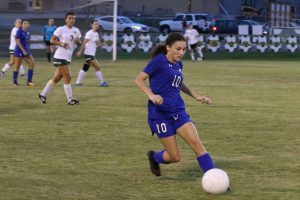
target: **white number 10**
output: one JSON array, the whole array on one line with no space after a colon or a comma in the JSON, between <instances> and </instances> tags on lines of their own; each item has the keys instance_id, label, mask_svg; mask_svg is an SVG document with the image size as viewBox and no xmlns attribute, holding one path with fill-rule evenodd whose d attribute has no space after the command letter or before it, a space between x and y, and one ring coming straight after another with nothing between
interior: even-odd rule
<instances>
[{"instance_id":1,"label":"white number 10","mask_svg":"<svg viewBox=\"0 0 300 200\"><path fill-rule=\"evenodd\" d=\"M178 87L181 81L181 77L176 75L175 74L174 79L172 83L172 86Z\"/></svg>"},{"instance_id":2,"label":"white number 10","mask_svg":"<svg viewBox=\"0 0 300 200\"><path fill-rule=\"evenodd\" d=\"M160 123L162 124L156 124L157 130L159 134L162 133L166 133L167 132L167 128L165 123Z\"/></svg>"}]
</instances>

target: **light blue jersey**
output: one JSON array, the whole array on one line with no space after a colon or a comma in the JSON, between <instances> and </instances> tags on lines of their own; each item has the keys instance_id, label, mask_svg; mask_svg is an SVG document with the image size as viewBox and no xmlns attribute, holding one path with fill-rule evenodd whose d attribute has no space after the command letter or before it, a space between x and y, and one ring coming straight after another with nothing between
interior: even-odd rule
<instances>
[{"instance_id":1,"label":"light blue jersey","mask_svg":"<svg viewBox=\"0 0 300 200\"><path fill-rule=\"evenodd\" d=\"M49 26L50 25L45 25L43 29L44 41L50 41L52 36L53 36L53 34L57 27L55 25Z\"/></svg>"}]
</instances>

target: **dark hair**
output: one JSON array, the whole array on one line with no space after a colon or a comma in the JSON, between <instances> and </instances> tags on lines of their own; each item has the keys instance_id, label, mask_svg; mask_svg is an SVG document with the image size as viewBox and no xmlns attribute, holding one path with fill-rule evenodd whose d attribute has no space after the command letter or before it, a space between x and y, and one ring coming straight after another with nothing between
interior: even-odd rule
<instances>
[{"instance_id":1,"label":"dark hair","mask_svg":"<svg viewBox=\"0 0 300 200\"><path fill-rule=\"evenodd\" d=\"M92 26L94 22L98 22L98 21L94 19L95 20L91 20L91 24Z\"/></svg>"},{"instance_id":2,"label":"dark hair","mask_svg":"<svg viewBox=\"0 0 300 200\"><path fill-rule=\"evenodd\" d=\"M21 26L25 21L29 22L30 21L26 19L22 19L21 22Z\"/></svg>"},{"instance_id":3,"label":"dark hair","mask_svg":"<svg viewBox=\"0 0 300 200\"><path fill-rule=\"evenodd\" d=\"M68 12L65 14L65 18L66 20L69 15L75 16L73 15L75 15L74 12Z\"/></svg>"},{"instance_id":4,"label":"dark hair","mask_svg":"<svg viewBox=\"0 0 300 200\"><path fill-rule=\"evenodd\" d=\"M183 35L179 33L173 33L168 36L164 45L160 44L155 47L152 52L151 55L153 57L157 56L159 54L167 54L167 51L166 46L172 46L175 42L180 41L186 41Z\"/></svg>"}]
</instances>

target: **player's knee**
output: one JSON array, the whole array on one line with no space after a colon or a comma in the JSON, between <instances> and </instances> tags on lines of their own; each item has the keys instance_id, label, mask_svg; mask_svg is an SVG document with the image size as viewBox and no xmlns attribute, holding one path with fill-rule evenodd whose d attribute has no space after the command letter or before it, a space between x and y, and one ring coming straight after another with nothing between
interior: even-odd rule
<instances>
[{"instance_id":1,"label":"player's knee","mask_svg":"<svg viewBox=\"0 0 300 200\"><path fill-rule=\"evenodd\" d=\"M70 83L71 81L71 76L70 75L66 75L65 77L64 75L64 79L65 83Z\"/></svg>"},{"instance_id":2,"label":"player's knee","mask_svg":"<svg viewBox=\"0 0 300 200\"><path fill-rule=\"evenodd\" d=\"M97 66L94 66L95 71L100 71L100 67L96 65Z\"/></svg>"},{"instance_id":3,"label":"player's knee","mask_svg":"<svg viewBox=\"0 0 300 200\"><path fill-rule=\"evenodd\" d=\"M89 69L90 65L85 63L82 68L83 71L87 72Z\"/></svg>"},{"instance_id":4,"label":"player's knee","mask_svg":"<svg viewBox=\"0 0 300 200\"><path fill-rule=\"evenodd\" d=\"M181 160L181 156L180 152L176 152L176 153L169 154L170 158L170 160L172 163L179 162Z\"/></svg>"}]
</instances>

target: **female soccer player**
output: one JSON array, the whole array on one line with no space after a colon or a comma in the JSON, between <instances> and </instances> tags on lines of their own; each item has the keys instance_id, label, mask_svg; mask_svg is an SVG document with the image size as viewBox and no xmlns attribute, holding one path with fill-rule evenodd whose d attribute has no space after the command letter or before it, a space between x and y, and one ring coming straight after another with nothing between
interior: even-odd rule
<instances>
[{"instance_id":1,"label":"female soccer player","mask_svg":"<svg viewBox=\"0 0 300 200\"><path fill-rule=\"evenodd\" d=\"M81 70L79 71L76 83L77 86L80 86L82 81L86 74L91 64L94 67L96 76L98 80L101 87L105 87L109 85L103 80L103 76L101 71L100 70L100 65L96 58L95 59L96 50L100 45L99 36L97 32L99 28L99 23L95 20L93 20L91 25L92 29L87 32L84 40L79 51L77 52L77 56L81 56L81 55L84 49L84 55L85 61Z\"/></svg>"},{"instance_id":2,"label":"female soccer player","mask_svg":"<svg viewBox=\"0 0 300 200\"><path fill-rule=\"evenodd\" d=\"M16 19L14 24L15 26L12 30L10 36L10 45L9 47L10 61L4 65L4 66L0 72L0 77L4 76L6 72L7 72L10 67L14 65L14 52L16 45L15 37L17 32L21 26L21 21L23 21L19 18L17 19ZM20 65L20 67L19 72L21 76L24 76L24 69L23 65Z\"/></svg>"},{"instance_id":3,"label":"female soccer player","mask_svg":"<svg viewBox=\"0 0 300 200\"><path fill-rule=\"evenodd\" d=\"M80 101L73 98L72 90L70 82L71 82L71 76L69 67L72 57L73 51L76 47L76 44L80 46L81 40L80 42L81 34L78 28L74 27L75 17L74 13L70 12L65 14L65 19L66 25L59 27L55 30L54 34L50 40L51 44L59 46L56 51L54 55L54 65L56 68L53 78L49 80L42 92L38 95L40 100L44 104L46 104L46 98L48 94L52 89L55 84L59 82L64 77L64 90L67 97L68 105L76 105L80 103Z\"/></svg>"},{"instance_id":4,"label":"female soccer player","mask_svg":"<svg viewBox=\"0 0 300 200\"><path fill-rule=\"evenodd\" d=\"M27 20L22 20L21 24L21 28L17 31L15 38L16 42L16 45L14 53L14 57L16 70L13 73L13 84L17 86L19 85L18 82L18 75L19 69L23 59L28 63L29 67L28 71L27 84L29 86L35 86L35 85L32 81L33 74L33 70L35 66L34 60L29 50L29 45L28 43L30 38L30 34L28 30L29 28L29 21Z\"/></svg>"},{"instance_id":5,"label":"female soccer player","mask_svg":"<svg viewBox=\"0 0 300 200\"><path fill-rule=\"evenodd\" d=\"M45 42L47 52L47 56L48 62L51 62L51 53L54 52L54 45L51 45L50 41L52 36L53 36L53 34L57 27L54 24L54 20L53 18L49 18L48 20L48 24L44 26L43 31L44 42Z\"/></svg>"},{"instance_id":6,"label":"female soccer player","mask_svg":"<svg viewBox=\"0 0 300 200\"><path fill-rule=\"evenodd\" d=\"M201 49L198 47L199 35L198 31L195 29L194 29L192 24L189 24L186 31L185 32L184 37L186 38L188 45L188 49L190 50L191 60L194 61L195 61L195 50L199 55L200 57L196 60L202 61L204 57Z\"/></svg>"},{"instance_id":7,"label":"female soccer player","mask_svg":"<svg viewBox=\"0 0 300 200\"><path fill-rule=\"evenodd\" d=\"M135 84L149 97L148 106L148 123L151 131L157 135L165 149L156 152L150 151L147 153L152 173L157 176L161 176L160 164L166 164L179 162L181 158L181 155L178 143L177 144L176 133L185 140L185 141L195 153L199 164L203 172L205 172L214 167L214 163L202 144L198 136L197 131L190 117L186 112L184 103L180 95L180 90L197 100L207 104L212 104L212 100L205 96L201 96L189 88L183 81L183 76L182 72L183 66L181 60L185 53L186 49L186 42L184 37L178 33L174 33L169 35L166 40L166 44L157 46L153 52L153 58L140 74L136 77ZM150 88L145 84L145 80L149 78L150 84Z\"/></svg>"}]
</instances>

